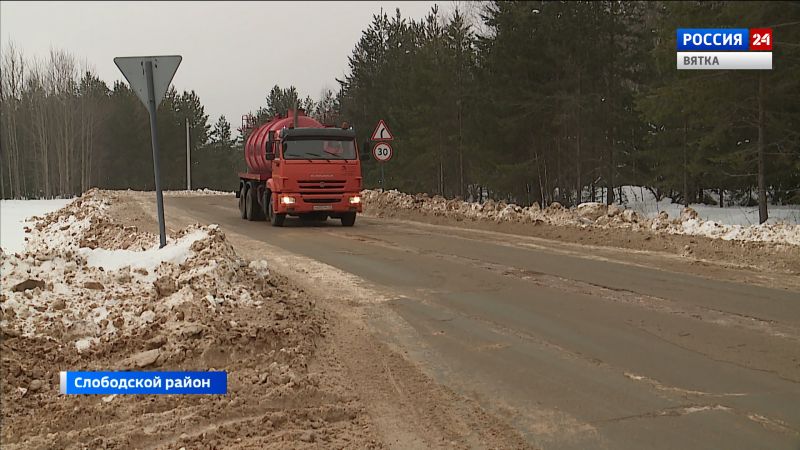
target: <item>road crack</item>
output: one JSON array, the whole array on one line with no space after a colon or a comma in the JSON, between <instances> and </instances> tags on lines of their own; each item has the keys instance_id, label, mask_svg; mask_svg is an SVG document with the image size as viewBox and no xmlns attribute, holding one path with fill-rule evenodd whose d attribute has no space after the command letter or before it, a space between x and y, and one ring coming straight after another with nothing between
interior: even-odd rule
<instances>
[{"instance_id":1,"label":"road crack","mask_svg":"<svg viewBox=\"0 0 800 450\"><path fill-rule=\"evenodd\" d=\"M629 420L642 419L648 419L666 417L678 417L705 411L730 411L731 408L718 404L711 405L695 404L690 404L667 408L654 411L638 414L618 417L591 422L591 424L612 423L616 423Z\"/></svg>"}]
</instances>

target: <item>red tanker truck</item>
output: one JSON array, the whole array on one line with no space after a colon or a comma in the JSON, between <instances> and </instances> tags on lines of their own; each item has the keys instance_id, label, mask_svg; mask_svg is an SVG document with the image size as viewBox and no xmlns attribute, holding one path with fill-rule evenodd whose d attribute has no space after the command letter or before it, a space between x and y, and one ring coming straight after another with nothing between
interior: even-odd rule
<instances>
[{"instance_id":1,"label":"red tanker truck","mask_svg":"<svg viewBox=\"0 0 800 450\"><path fill-rule=\"evenodd\" d=\"M354 226L356 214L362 211L361 197L362 177L354 130L345 126L341 128L326 126L308 116L301 110L289 111L285 117L278 115L267 123L254 129L247 139L244 149L248 172L239 173L240 183L236 193L241 217L252 221L268 219L273 226L282 226L287 215L309 220L323 221L330 217L340 219L343 226Z\"/></svg>"}]
</instances>

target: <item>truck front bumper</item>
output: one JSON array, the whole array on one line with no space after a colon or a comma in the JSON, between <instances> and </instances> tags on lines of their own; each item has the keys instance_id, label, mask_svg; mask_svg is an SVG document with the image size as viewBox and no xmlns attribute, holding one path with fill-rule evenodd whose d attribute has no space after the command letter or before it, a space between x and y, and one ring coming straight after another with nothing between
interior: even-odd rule
<instances>
[{"instance_id":1,"label":"truck front bumper","mask_svg":"<svg viewBox=\"0 0 800 450\"><path fill-rule=\"evenodd\" d=\"M297 193L282 193L276 195L275 204L275 211L280 214L297 215L313 213L335 215L352 212L362 213L362 206L363 198L360 193L349 193L336 195L314 194L310 195Z\"/></svg>"}]
</instances>

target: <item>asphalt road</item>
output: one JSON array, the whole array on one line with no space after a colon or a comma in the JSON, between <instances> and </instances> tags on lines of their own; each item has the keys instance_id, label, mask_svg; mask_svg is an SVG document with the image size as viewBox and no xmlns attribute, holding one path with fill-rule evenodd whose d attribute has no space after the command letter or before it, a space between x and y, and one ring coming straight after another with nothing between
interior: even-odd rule
<instances>
[{"instance_id":1,"label":"asphalt road","mask_svg":"<svg viewBox=\"0 0 800 450\"><path fill-rule=\"evenodd\" d=\"M235 201L230 197L179 197L167 199L167 205L206 223L219 223L227 232L236 233L318 260L360 277L392 298L378 306L372 319L380 335L404 350L439 382L474 400L518 429L535 446L551 449L673 449L714 448L737 449L800 449L800 292L710 280L631 263L622 251L613 259L588 247L553 246L530 238L360 216L354 228L342 228L334 219L321 226L304 226L290 219L284 229L239 219ZM399 315L414 333L394 333L380 313Z\"/></svg>"}]
</instances>

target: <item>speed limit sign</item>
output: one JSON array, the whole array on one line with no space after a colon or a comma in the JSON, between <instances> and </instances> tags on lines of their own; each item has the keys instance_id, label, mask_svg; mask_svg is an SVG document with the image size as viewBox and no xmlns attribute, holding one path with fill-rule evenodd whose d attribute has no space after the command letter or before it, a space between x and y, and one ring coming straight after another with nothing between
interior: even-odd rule
<instances>
[{"instance_id":1,"label":"speed limit sign","mask_svg":"<svg viewBox=\"0 0 800 450\"><path fill-rule=\"evenodd\" d=\"M380 142L374 146L372 152L375 159L379 162L386 162L391 159L393 151L391 146L385 142Z\"/></svg>"}]
</instances>

